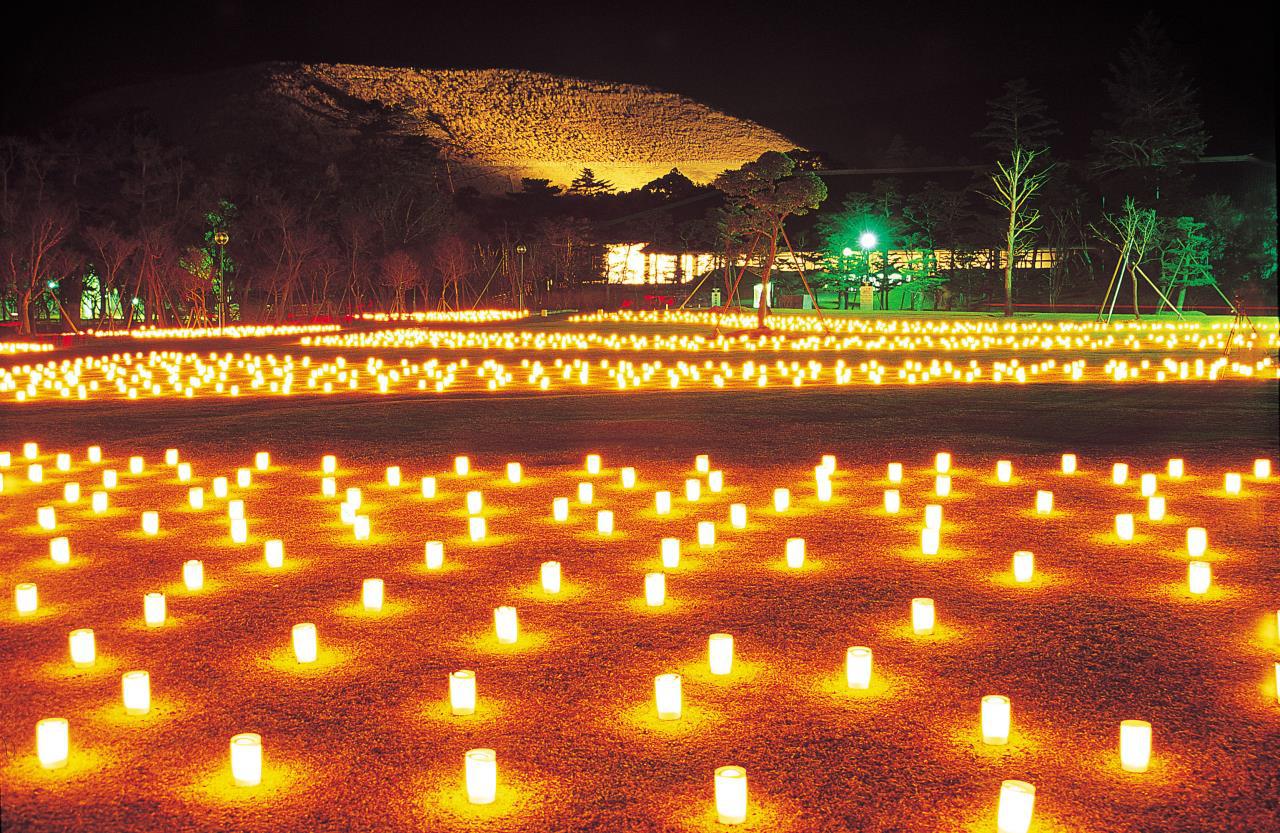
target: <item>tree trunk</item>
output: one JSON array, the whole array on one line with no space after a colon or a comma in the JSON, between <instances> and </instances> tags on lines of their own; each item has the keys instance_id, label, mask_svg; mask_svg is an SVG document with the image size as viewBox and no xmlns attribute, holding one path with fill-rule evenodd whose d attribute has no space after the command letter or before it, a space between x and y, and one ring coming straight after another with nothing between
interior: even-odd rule
<instances>
[{"instance_id":1,"label":"tree trunk","mask_svg":"<svg viewBox=\"0 0 1280 833\"><path fill-rule=\"evenodd\" d=\"M1007 241L1007 255L1004 279L1005 303L1004 316L1013 317L1013 307L1012 290L1016 235L1016 212L1011 210Z\"/></svg>"},{"instance_id":2,"label":"tree trunk","mask_svg":"<svg viewBox=\"0 0 1280 833\"><path fill-rule=\"evenodd\" d=\"M775 224L769 237L769 249L764 267L761 273L761 293L758 308L758 328L763 331L766 327L765 320L769 311L769 287L770 275L776 258L778 229Z\"/></svg>"}]
</instances>

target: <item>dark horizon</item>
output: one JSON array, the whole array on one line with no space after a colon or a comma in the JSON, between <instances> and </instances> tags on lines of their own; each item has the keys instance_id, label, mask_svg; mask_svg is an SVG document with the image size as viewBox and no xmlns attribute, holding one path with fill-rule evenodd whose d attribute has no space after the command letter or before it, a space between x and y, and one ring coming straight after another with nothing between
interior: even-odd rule
<instances>
[{"instance_id":1,"label":"dark horizon","mask_svg":"<svg viewBox=\"0 0 1280 833\"><path fill-rule=\"evenodd\" d=\"M269 61L348 63L440 69L509 68L647 85L688 96L734 115L748 118L848 164L871 164L895 136L943 162L973 161L982 148L971 135L985 124L986 101L999 94L1002 82L1024 76L1040 90L1064 132L1057 144L1063 156L1084 155L1105 107L1102 79L1146 12L1143 7L1073 8L1068 15L1043 6L958 11L910 1L873 9L803 10L787 17L706 9L643 12L650 28L637 30L637 15L615 9L532 11L477 4L440 10L423 4L321 2L301 10L224 0L210 9L159 5L138 14L53 8L27 29L23 42L4 57L9 82L0 123L7 132L35 131L80 97L115 87ZM1271 21L1220 16L1178 17L1165 13L1159 17L1201 93L1201 111L1211 138L1206 153L1275 157L1275 40ZM995 37L1009 31L1012 45Z\"/></svg>"}]
</instances>

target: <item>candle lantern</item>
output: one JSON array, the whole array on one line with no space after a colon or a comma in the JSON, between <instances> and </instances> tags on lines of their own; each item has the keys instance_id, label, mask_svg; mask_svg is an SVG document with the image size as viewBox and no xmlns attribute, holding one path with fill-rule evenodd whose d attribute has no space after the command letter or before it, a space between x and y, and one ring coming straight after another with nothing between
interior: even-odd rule
<instances>
[{"instance_id":1,"label":"candle lantern","mask_svg":"<svg viewBox=\"0 0 1280 833\"><path fill-rule=\"evenodd\" d=\"M130 474L137 475L141 474L144 468L144 458L140 456L131 456L128 461L128 467Z\"/></svg>"},{"instance_id":2,"label":"candle lantern","mask_svg":"<svg viewBox=\"0 0 1280 833\"><path fill-rule=\"evenodd\" d=\"M483 497L480 491L473 490L466 493L466 504L467 512L472 515L477 515L481 513L483 506Z\"/></svg>"},{"instance_id":3,"label":"candle lantern","mask_svg":"<svg viewBox=\"0 0 1280 833\"><path fill-rule=\"evenodd\" d=\"M789 488L775 488L773 495L773 504L775 512L780 513L786 512L790 505L791 498Z\"/></svg>"},{"instance_id":4,"label":"candle lantern","mask_svg":"<svg viewBox=\"0 0 1280 833\"><path fill-rule=\"evenodd\" d=\"M788 568L793 569L800 569L804 565L806 547L805 546L805 539L800 537L787 538L785 545L785 558Z\"/></svg>"},{"instance_id":5,"label":"candle lantern","mask_svg":"<svg viewBox=\"0 0 1280 833\"><path fill-rule=\"evenodd\" d=\"M66 718L44 718L37 722L36 736L37 757L43 769L58 769L66 766L69 756L69 724Z\"/></svg>"},{"instance_id":6,"label":"candle lantern","mask_svg":"<svg viewBox=\"0 0 1280 833\"><path fill-rule=\"evenodd\" d=\"M264 557L268 567L274 569L282 568L284 555L283 544L280 539L269 539L264 542Z\"/></svg>"},{"instance_id":7,"label":"candle lantern","mask_svg":"<svg viewBox=\"0 0 1280 833\"><path fill-rule=\"evenodd\" d=\"M386 468L385 479L388 486L392 488L396 488L400 487L402 480L402 472L400 466L390 466Z\"/></svg>"},{"instance_id":8,"label":"candle lantern","mask_svg":"<svg viewBox=\"0 0 1280 833\"><path fill-rule=\"evenodd\" d=\"M425 544L425 563L427 568L431 570L437 570L442 568L444 557L444 546L442 541L427 541Z\"/></svg>"},{"instance_id":9,"label":"candle lantern","mask_svg":"<svg viewBox=\"0 0 1280 833\"><path fill-rule=\"evenodd\" d=\"M449 697L451 714L458 716L465 716L474 714L476 706L477 694L475 671L465 669L449 673Z\"/></svg>"},{"instance_id":10,"label":"candle lantern","mask_svg":"<svg viewBox=\"0 0 1280 833\"><path fill-rule=\"evenodd\" d=\"M330 475L335 473L337 463L335 455L327 454L322 457L322 463L321 470L323 474Z\"/></svg>"},{"instance_id":11,"label":"candle lantern","mask_svg":"<svg viewBox=\"0 0 1280 833\"><path fill-rule=\"evenodd\" d=\"M81 668L90 667L95 664L96 656L96 648L94 630L87 628L83 628L70 631L69 644L70 656L73 666Z\"/></svg>"},{"instance_id":12,"label":"candle lantern","mask_svg":"<svg viewBox=\"0 0 1280 833\"><path fill-rule=\"evenodd\" d=\"M1242 477L1240 473L1236 472L1229 472L1224 475L1224 490L1229 494L1236 495L1240 494L1242 486Z\"/></svg>"},{"instance_id":13,"label":"candle lantern","mask_svg":"<svg viewBox=\"0 0 1280 833\"><path fill-rule=\"evenodd\" d=\"M236 787L257 787L261 782L263 756L261 735L254 733L242 733L232 736L230 743L230 759L233 782Z\"/></svg>"},{"instance_id":14,"label":"candle lantern","mask_svg":"<svg viewBox=\"0 0 1280 833\"><path fill-rule=\"evenodd\" d=\"M15 585L15 608L19 616L27 615L35 612L38 608L38 596L37 587L34 583L25 582Z\"/></svg>"},{"instance_id":15,"label":"candle lantern","mask_svg":"<svg viewBox=\"0 0 1280 833\"><path fill-rule=\"evenodd\" d=\"M929 504L925 506L925 527L929 529L940 529L942 521L943 510L941 505L935 504Z\"/></svg>"},{"instance_id":16,"label":"candle lantern","mask_svg":"<svg viewBox=\"0 0 1280 833\"><path fill-rule=\"evenodd\" d=\"M719 470L713 470L707 474L708 482L708 488L710 492L719 494L722 491L724 478L723 471Z\"/></svg>"},{"instance_id":17,"label":"candle lantern","mask_svg":"<svg viewBox=\"0 0 1280 833\"><path fill-rule=\"evenodd\" d=\"M1267 480L1271 475L1271 459L1259 458L1254 461L1253 466L1253 475L1256 480Z\"/></svg>"},{"instance_id":18,"label":"candle lantern","mask_svg":"<svg viewBox=\"0 0 1280 833\"><path fill-rule=\"evenodd\" d=\"M747 509L745 504L739 503L735 503L730 506L730 516L731 526L735 529L741 529L745 528L747 521Z\"/></svg>"},{"instance_id":19,"label":"candle lantern","mask_svg":"<svg viewBox=\"0 0 1280 833\"><path fill-rule=\"evenodd\" d=\"M730 634L720 633L714 633L709 636L709 660L710 672L714 675L723 676L732 672L734 639Z\"/></svg>"},{"instance_id":20,"label":"candle lantern","mask_svg":"<svg viewBox=\"0 0 1280 833\"><path fill-rule=\"evenodd\" d=\"M507 462L506 471L507 480L513 484L517 484L521 482L522 478L522 465L518 462Z\"/></svg>"},{"instance_id":21,"label":"candle lantern","mask_svg":"<svg viewBox=\"0 0 1280 833\"><path fill-rule=\"evenodd\" d=\"M655 493L655 510L657 515L666 515L670 513L672 504L671 495L670 491L659 491Z\"/></svg>"},{"instance_id":22,"label":"candle lantern","mask_svg":"<svg viewBox=\"0 0 1280 833\"><path fill-rule=\"evenodd\" d=\"M301 664L309 664L317 661L318 653L318 643L317 630L315 624L305 622L294 625L292 629L292 646L297 662Z\"/></svg>"},{"instance_id":23,"label":"candle lantern","mask_svg":"<svg viewBox=\"0 0 1280 833\"><path fill-rule=\"evenodd\" d=\"M950 475L940 474L935 476L935 494L939 497L945 497L949 495L951 491L951 487L952 483Z\"/></svg>"},{"instance_id":24,"label":"candle lantern","mask_svg":"<svg viewBox=\"0 0 1280 833\"><path fill-rule=\"evenodd\" d=\"M69 540L65 537L58 537L50 540L50 555L52 560L56 563L61 564L69 564L70 556Z\"/></svg>"},{"instance_id":25,"label":"candle lantern","mask_svg":"<svg viewBox=\"0 0 1280 833\"><path fill-rule=\"evenodd\" d=\"M212 482L212 487L214 496L219 499L225 499L229 491L229 485L227 477L215 477Z\"/></svg>"},{"instance_id":26,"label":"candle lantern","mask_svg":"<svg viewBox=\"0 0 1280 833\"><path fill-rule=\"evenodd\" d=\"M141 519L141 526L146 535L153 536L159 533L159 517L158 512L152 511L143 511Z\"/></svg>"},{"instance_id":27,"label":"candle lantern","mask_svg":"<svg viewBox=\"0 0 1280 833\"><path fill-rule=\"evenodd\" d=\"M911 608L912 630L917 635L930 635L934 632L935 622L935 605L933 599L920 597L912 599Z\"/></svg>"},{"instance_id":28,"label":"candle lantern","mask_svg":"<svg viewBox=\"0 0 1280 833\"><path fill-rule=\"evenodd\" d=\"M701 493L701 480L694 478L685 479L685 499L689 502L695 502L699 500Z\"/></svg>"},{"instance_id":29,"label":"candle lantern","mask_svg":"<svg viewBox=\"0 0 1280 833\"><path fill-rule=\"evenodd\" d=\"M935 457L935 469L937 473L944 474L950 471L952 462L951 454L947 452L938 452Z\"/></svg>"},{"instance_id":30,"label":"candle lantern","mask_svg":"<svg viewBox=\"0 0 1280 833\"><path fill-rule=\"evenodd\" d=\"M1121 485L1125 484L1128 478L1129 466L1124 463L1114 463L1112 469L1112 481L1114 485Z\"/></svg>"},{"instance_id":31,"label":"candle lantern","mask_svg":"<svg viewBox=\"0 0 1280 833\"><path fill-rule=\"evenodd\" d=\"M1063 474L1068 475L1074 474L1077 470L1078 466L1078 460L1076 455L1071 453L1062 454L1061 463L1061 470Z\"/></svg>"},{"instance_id":32,"label":"candle lantern","mask_svg":"<svg viewBox=\"0 0 1280 833\"><path fill-rule=\"evenodd\" d=\"M561 589L561 564L557 561L548 561L542 563L540 567L540 579L542 588L546 593L554 595L559 593Z\"/></svg>"},{"instance_id":33,"label":"candle lantern","mask_svg":"<svg viewBox=\"0 0 1280 833\"><path fill-rule=\"evenodd\" d=\"M204 581L204 574L202 561L198 560L187 560L183 566L183 578L184 584L187 590L193 592L202 589Z\"/></svg>"},{"instance_id":34,"label":"candle lantern","mask_svg":"<svg viewBox=\"0 0 1280 833\"><path fill-rule=\"evenodd\" d=\"M384 595L384 581L379 578L365 578L362 583L362 606L366 612L379 612L383 609Z\"/></svg>"},{"instance_id":35,"label":"candle lantern","mask_svg":"<svg viewBox=\"0 0 1280 833\"><path fill-rule=\"evenodd\" d=\"M87 452L87 458L88 462L95 465L100 463L102 459L102 451L101 447L96 445L88 447Z\"/></svg>"},{"instance_id":36,"label":"candle lantern","mask_svg":"<svg viewBox=\"0 0 1280 833\"><path fill-rule=\"evenodd\" d=\"M125 672L122 676L122 695L123 705L127 715L143 715L148 713L150 709L150 689L149 672L141 670Z\"/></svg>"},{"instance_id":37,"label":"candle lantern","mask_svg":"<svg viewBox=\"0 0 1280 833\"><path fill-rule=\"evenodd\" d=\"M1149 766L1152 744L1152 727L1149 722L1141 720L1125 720L1121 722L1120 735L1120 750L1121 766L1124 771L1137 773L1146 772Z\"/></svg>"},{"instance_id":38,"label":"candle lantern","mask_svg":"<svg viewBox=\"0 0 1280 833\"><path fill-rule=\"evenodd\" d=\"M558 497L553 499L553 519L557 522L563 522L567 521L569 512L569 500L565 497Z\"/></svg>"},{"instance_id":39,"label":"candle lantern","mask_svg":"<svg viewBox=\"0 0 1280 833\"><path fill-rule=\"evenodd\" d=\"M861 646L854 646L846 649L846 679L849 689L865 690L869 688L872 671L873 656L871 648Z\"/></svg>"},{"instance_id":40,"label":"candle lantern","mask_svg":"<svg viewBox=\"0 0 1280 833\"><path fill-rule=\"evenodd\" d=\"M1185 472L1185 464L1183 459L1179 458L1171 458L1167 464L1167 472L1169 477L1173 479L1179 479L1183 477Z\"/></svg>"},{"instance_id":41,"label":"candle lantern","mask_svg":"<svg viewBox=\"0 0 1280 833\"><path fill-rule=\"evenodd\" d=\"M708 472L710 464L709 459L709 455L705 454L700 454L695 456L695 470L702 475Z\"/></svg>"},{"instance_id":42,"label":"candle lantern","mask_svg":"<svg viewBox=\"0 0 1280 833\"><path fill-rule=\"evenodd\" d=\"M43 529L48 530L52 530L56 528L56 515L54 507L50 506L42 506L37 508L37 524Z\"/></svg>"},{"instance_id":43,"label":"candle lantern","mask_svg":"<svg viewBox=\"0 0 1280 833\"><path fill-rule=\"evenodd\" d=\"M496 638L500 644L516 644L518 637L518 621L516 608L511 606L499 606L494 612Z\"/></svg>"},{"instance_id":44,"label":"candle lantern","mask_svg":"<svg viewBox=\"0 0 1280 833\"><path fill-rule=\"evenodd\" d=\"M149 627L158 627L163 625L166 619L166 601L163 593L152 592L144 595L144 622Z\"/></svg>"},{"instance_id":45,"label":"candle lantern","mask_svg":"<svg viewBox=\"0 0 1280 833\"><path fill-rule=\"evenodd\" d=\"M421 493L423 498L428 499L433 499L436 495L437 485L435 477L426 476L421 479Z\"/></svg>"},{"instance_id":46,"label":"candle lantern","mask_svg":"<svg viewBox=\"0 0 1280 833\"><path fill-rule=\"evenodd\" d=\"M466 751L464 758L464 770L467 798L470 803L480 805L492 804L496 798L497 769L496 762L496 752L492 749L479 748Z\"/></svg>"},{"instance_id":47,"label":"candle lantern","mask_svg":"<svg viewBox=\"0 0 1280 833\"><path fill-rule=\"evenodd\" d=\"M1013 572L1016 583L1028 583L1032 580L1034 572L1034 556L1032 552L1026 551L1017 551L1013 557Z\"/></svg>"},{"instance_id":48,"label":"candle lantern","mask_svg":"<svg viewBox=\"0 0 1280 833\"><path fill-rule=\"evenodd\" d=\"M466 476L470 471L470 462L468 457L460 455L454 458L454 470L456 475L460 477Z\"/></svg>"},{"instance_id":49,"label":"candle lantern","mask_svg":"<svg viewBox=\"0 0 1280 833\"><path fill-rule=\"evenodd\" d=\"M1209 591L1211 583L1211 568L1209 563L1204 561L1191 561L1188 566L1188 586L1190 594L1203 595Z\"/></svg>"},{"instance_id":50,"label":"candle lantern","mask_svg":"<svg viewBox=\"0 0 1280 833\"><path fill-rule=\"evenodd\" d=\"M1029 783L1017 780L1004 780L1001 786L997 815L997 833L1028 833L1033 815L1035 796L1035 787Z\"/></svg>"},{"instance_id":51,"label":"candle lantern","mask_svg":"<svg viewBox=\"0 0 1280 833\"><path fill-rule=\"evenodd\" d=\"M1054 496L1052 491L1044 490L1038 490L1036 494L1036 510L1037 514L1046 515L1052 513Z\"/></svg>"},{"instance_id":52,"label":"candle lantern","mask_svg":"<svg viewBox=\"0 0 1280 833\"><path fill-rule=\"evenodd\" d=\"M474 542L478 542L485 539L487 532L487 528L486 519L482 516L473 516L468 519L468 527L470 539Z\"/></svg>"},{"instance_id":53,"label":"candle lantern","mask_svg":"<svg viewBox=\"0 0 1280 833\"><path fill-rule=\"evenodd\" d=\"M91 496L91 508L94 514L101 514L107 511L109 499L107 491L94 491Z\"/></svg>"},{"instance_id":54,"label":"candle lantern","mask_svg":"<svg viewBox=\"0 0 1280 833\"><path fill-rule=\"evenodd\" d=\"M896 514L900 511L901 505L901 499L899 490L895 489L886 489L884 492L884 507L886 512L890 514Z\"/></svg>"},{"instance_id":55,"label":"candle lantern","mask_svg":"<svg viewBox=\"0 0 1280 833\"><path fill-rule=\"evenodd\" d=\"M239 488L243 489L247 488L251 485L252 479L251 469L247 468L239 468L236 473L236 483Z\"/></svg>"},{"instance_id":56,"label":"candle lantern","mask_svg":"<svg viewBox=\"0 0 1280 833\"><path fill-rule=\"evenodd\" d=\"M265 471L269 468L270 462L270 457L269 452L264 451L260 451L255 454L255 467L260 471Z\"/></svg>"},{"instance_id":57,"label":"candle lantern","mask_svg":"<svg viewBox=\"0 0 1280 833\"><path fill-rule=\"evenodd\" d=\"M636 469L633 467L623 467L620 473L621 484L624 489L632 489L636 485L637 479Z\"/></svg>"},{"instance_id":58,"label":"candle lantern","mask_svg":"<svg viewBox=\"0 0 1280 833\"><path fill-rule=\"evenodd\" d=\"M607 536L612 535L614 531L614 513L610 510L600 510L597 514L597 532L602 535Z\"/></svg>"},{"instance_id":59,"label":"candle lantern","mask_svg":"<svg viewBox=\"0 0 1280 833\"><path fill-rule=\"evenodd\" d=\"M735 825L744 823L747 815L747 781L745 769L739 766L723 766L716 769L714 779L717 819L721 824Z\"/></svg>"},{"instance_id":60,"label":"candle lantern","mask_svg":"<svg viewBox=\"0 0 1280 833\"><path fill-rule=\"evenodd\" d=\"M700 521L697 526L697 535L699 546L703 548L710 548L714 546L715 540L715 527L713 522L709 521Z\"/></svg>"},{"instance_id":61,"label":"candle lantern","mask_svg":"<svg viewBox=\"0 0 1280 833\"><path fill-rule=\"evenodd\" d=\"M921 530L921 552L925 555L937 555L940 544L940 531L936 528L931 528L927 527Z\"/></svg>"},{"instance_id":62,"label":"candle lantern","mask_svg":"<svg viewBox=\"0 0 1280 833\"><path fill-rule=\"evenodd\" d=\"M1124 513L1115 515L1115 531L1118 538L1123 541L1131 541L1134 535L1134 519L1132 514Z\"/></svg>"},{"instance_id":63,"label":"candle lantern","mask_svg":"<svg viewBox=\"0 0 1280 833\"><path fill-rule=\"evenodd\" d=\"M668 570L677 568L679 564L680 554L680 541L676 538L669 537L661 539L660 545L660 555L663 568Z\"/></svg>"},{"instance_id":64,"label":"candle lantern","mask_svg":"<svg viewBox=\"0 0 1280 833\"><path fill-rule=\"evenodd\" d=\"M190 487L188 491L188 501L190 508L198 510L203 509L204 505L204 489L201 487Z\"/></svg>"},{"instance_id":65,"label":"candle lantern","mask_svg":"<svg viewBox=\"0 0 1280 833\"><path fill-rule=\"evenodd\" d=\"M586 456L585 467L587 473L591 475L599 475L602 463L600 454L590 454Z\"/></svg>"},{"instance_id":66,"label":"candle lantern","mask_svg":"<svg viewBox=\"0 0 1280 833\"><path fill-rule=\"evenodd\" d=\"M580 482L577 487L577 499L580 504L589 505L593 502L594 492L593 484L589 482Z\"/></svg>"},{"instance_id":67,"label":"candle lantern","mask_svg":"<svg viewBox=\"0 0 1280 833\"><path fill-rule=\"evenodd\" d=\"M981 731L984 744L993 745L1003 745L1007 744L1010 731L1011 719L1011 708L1009 698L1001 695L987 695L982 697L981 704Z\"/></svg>"},{"instance_id":68,"label":"candle lantern","mask_svg":"<svg viewBox=\"0 0 1280 833\"><path fill-rule=\"evenodd\" d=\"M903 478L903 468L902 463L894 462L888 464L887 471L887 478L890 483L900 483Z\"/></svg>"},{"instance_id":69,"label":"candle lantern","mask_svg":"<svg viewBox=\"0 0 1280 833\"><path fill-rule=\"evenodd\" d=\"M1207 532L1205 528L1199 527L1192 527L1187 529L1186 536L1186 546L1188 554L1191 558L1198 558L1203 556L1207 549Z\"/></svg>"},{"instance_id":70,"label":"candle lantern","mask_svg":"<svg viewBox=\"0 0 1280 833\"><path fill-rule=\"evenodd\" d=\"M1158 495L1153 495L1148 498L1148 518L1152 521L1161 521L1165 517L1166 511L1166 501L1165 497Z\"/></svg>"},{"instance_id":71,"label":"candle lantern","mask_svg":"<svg viewBox=\"0 0 1280 833\"><path fill-rule=\"evenodd\" d=\"M996 476L999 483L1010 483L1012 476L1012 462L1008 460L999 460L997 463Z\"/></svg>"},{"instance_id":72,"label":"candle lantern","mask_svg":"<svg viewBox=\"0 0 1280 833\"><path fill-rule=\"evenodd\" d=\"M682 696L681 675L672 673L656 675L655 680L655 700L658 718L660 720L677 720L681 717L682 709Z\"/></svg>"},{"instance_id":73,"label":"candle lantern","mask_svg":"<svg viewBox=\"0 0 1280 833\"><path fill-rule=\"evenodd\" d=\"M660 572L646 573L644 583L646 604L650 607L660 607L664 605L666 596L666 589L665 574Z\"/></svg>"}]
</instances>

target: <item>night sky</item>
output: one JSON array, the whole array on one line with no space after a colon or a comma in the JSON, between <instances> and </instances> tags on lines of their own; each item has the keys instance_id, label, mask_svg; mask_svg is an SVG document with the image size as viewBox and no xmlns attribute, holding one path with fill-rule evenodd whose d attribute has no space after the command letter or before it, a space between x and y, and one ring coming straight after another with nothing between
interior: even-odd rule
<instances>
[{"instance_id":1,"label":"night sky","mask_svg":"<svg viewBox=\"0 0 1280 833\"><path fill-rule=\"evenodd\" d=\"M1145 11L1141 6L1038 2L1015 4L929 3L895 0L830 8L785 2L762 8L601 2L577 7L552 3L390 3L371 0L293 4L245 0L216 0L206 3L136 3L123 10L38 7L43 19L10 29L4 57L3 129L30 131L75 98L105 87L268 60L346 62L429 68L523 68L583 77L645 84L679 92L739 116L748 117L850 164L871 164L895 133L947 163L981 154L970 134L983 126L985 101L999 93L1001 82L1023 75L1041 89L1065 131L1058 148L1062 156L1084 154L1103 102L1101 78ZM1161 18L1202 89L1202 111L1212 138L1208 153L1275 157L1275 13L1243 13L1224 3L1186 14L1167 4Z\"/></svg>"}]
</instances>

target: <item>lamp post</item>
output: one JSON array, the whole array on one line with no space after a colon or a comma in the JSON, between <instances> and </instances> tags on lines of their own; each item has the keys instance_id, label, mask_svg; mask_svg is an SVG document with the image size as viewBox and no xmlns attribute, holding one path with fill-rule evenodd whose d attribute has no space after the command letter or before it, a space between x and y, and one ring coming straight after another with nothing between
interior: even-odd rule
<instances>
[{"instance_id":1,"label":"lamp post","mask_svg":"<svg viewBox=\"0 0 1280 833\"><path fill-rule=\"evenodd\" d=\"M218 273L219 277L218 288L218 323L220 334L224 326L225 320L225 274L224 270L225 254L225 247L229 240L229 236L225 231L219 230L213 234L213 242L218 246Z\"/></svg>"},{"instance_id":2,"label":"lamp post","mask_svg":"<svg viewBox=\"0 0 1280 833\"><path fill-rule=\"evenodd\" d=\"M849 260L853 257L854 251L852 248L845 246L842 251L843 260L842 265L842 270L845 274L841 287L839 298L839 309L848 309L848 305L851 278L850 277Z\"/></svg>"},{"instance_id":3,"label":"lamp post","mask_svg":"<svg viewBox=\"0 0 1280 833\"><path fill-rule=\"evenodd\" d=\"M873 232L868 230L862 232L859 236L858 244L864 255L866 276L869 278L871 273L870 260L870 252L875 249L878 243L877 235ZM883 280L879 281L883 288ZM882 308L885 306L882 299Z\"/></svg>"},{"instance_id":4,"label":"lamp post","mask_svg":"<svg viewBox=\"0 0 1280 833\"><path fill-rule=\"evenodd\" d=\"M527 247L522 243L518 243L515 250L519 257L519 280L517 292L517 308L523 310L525 305L524 302L524 256L527 252Z\"/></svg>"}]
</instances>

